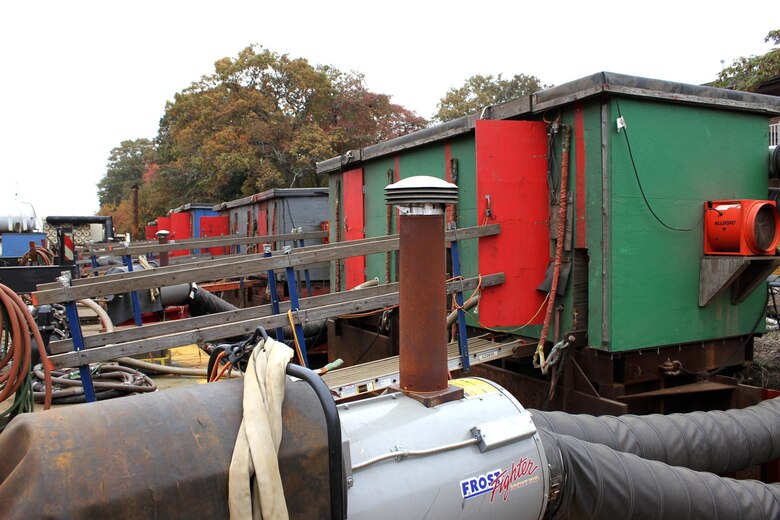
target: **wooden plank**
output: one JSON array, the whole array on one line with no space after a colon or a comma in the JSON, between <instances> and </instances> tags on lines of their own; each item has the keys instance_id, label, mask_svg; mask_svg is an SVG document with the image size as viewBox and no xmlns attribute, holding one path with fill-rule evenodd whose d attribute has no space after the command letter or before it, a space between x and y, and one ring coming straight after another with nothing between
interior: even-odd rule
<instances>
[{"instance_id":1,"label":"wooden plank","mask_svg":"<svg viewBox=\"0 0 780 520\"><path fill-rule=\"evenodd\" d=\"M154 272L159 273L170 273L189 270L194 268L205 267L210 267L235 263L239 263L251 258L264 257L263 255L234 254L232 255L225 255L179 265L171 265L164 267L155 268ZM311 251L328 250L337 244L316 244L299 248L293 248L291 254L297 254ZM130 273L119 273L111 275L111 280L127 279L131 279L138 276L145 271L139 271ZM101 281L94 278L72 279L72 286L91 284ZM360 241L350 241L349 244L368 244L392 237L373 237L375 238L364 239ZM59 288L62 286L56 282L37 286L39 291ZM272 257L284 256L284 250L277 250L272 252ZM340 242L339 244L346 244L346 242ZM146 271L147 274L152 271Z\"/></svg>"},{"instance_id":2,"label":"wooden plank","mask_svg":"<svg viewBox=\"0 0 780 520\"><path fill-rule=\"evenodd\" d=\"M183 319L157 323L89 336L84 337L85 348L89 349L113 343L118 343L150 337L166 335L194 329L216 326L233 321L240 321L268 316L272 315L272 306L269 304L230 311ZM373 297L397 292L397 284L386 285L359 289L354 291L335 293L299 299L300 309L309 309L321 306L342 303L356 298L358 293L363 297ZM68 352L74 349L72 339L67 339L50 343L49 347L53 354ZM290 307L290 301L284 301L280 303L280 313L285 313Z\"/></svg>"},{"instance_id":3,"label":"wooden plank","mask_svg":"<svg viewBox=\"0 0 780 520\"><path fill-rule=\"evenodd\" d=\"M330 249L270 257L266 258L261 255L249 255L242 260L227 263L210 264L206 266L187 265L174 268L163 268L135 273L127 273L121 277L107 276L98 281L86 284L77 284L67 288L47 289L33 293L33 298L37 305L49 303L63 302L142 290L163 286L227 278L264 274L267 270L301 266L344 258L359 254L381 253L392 249L394 241L397 247L397 240L388 239L365 245L357 245L335 246Z\"/></svg>"},{"instance_id":4,"label":"wooden plank","mask_svg":"<svg viewBox=\"0 0 780 520\"><path fill-rule=\"evenodd\" d=\"M278 327L289 326L288 315L282 314L238 321L233 321L215 326L190 330L167 335L115 344L85 350L54 355L49 358L56 368L76 366L90 363L108 361L119 357L139 355L156 350L176 347L189 344L219 340L227 337L249 335L260 325L268 330ZM358 299L346 302L298 311L293 314L295 323L304 323L343 314L364 312L384 308L398 301L397 292L386 295Z\"/></svg>"},{"instance_id":5,"label":"wooden plank","mask_svg":"<svg viewBox=\"0 0 780 520\"><path fill-rule=\"evenodd\" d=\"M155 273L170 273L189 270L194 268L224 265L245 261L254 255L237 254L235 255L224 255L211 259L184 265L173 265L155 269ZM445 237L446 241L471 239L498 234L500 230L500 224L485 226L446 231ZM390 235L388 236L373 237L360 240L340 242L336 244L318 244L295 249L291 254L312 251L327 250L341 244L369 244L391 238L397 239L398 235ZM97 283L104 279L86 278L72 280L71 287ZM128 273L113 274L111 280L130 279L142 275L144 271ZM62 288L58 282L38 285L38 291L43 291ZM284 255L283 250L273 251L272 257Z\"/></svg>"},{"instance_id":6,"label":"wooden plank","mask_svg":"<svg viewBox=\"0 0 780 520\"><path fill-rule=\"evenodd\" d=\"M245 254L237 254L233 255L222 255L214 258L182 265L172 265L155 269L155 273L170 273L189 270L194 268L216 266L242 262L254 256ZM470 239L499 234L501 225L495 224L486 226L465 228L457 230L450 230L445 233L445 241ZM394 235L374 237L352 241L346 241L333 244L319 244L293 249L291 254L313 251L328 250L339 245L354 244L369 244L393 238L397 240L398 234ZM144 271L113 274L111 280L130 279L142 275ZM72 287L82 285L98 283L104 279L86 278L72 280ZM38 291L62 288L58 282L38 285ZM285 254L282 250L273 251L272 256L280 256Z\"/></svg>"},{"instance_id":7,"label":"wooden plank","mask_svg":"<svg viewBox=\"0 0 780 520\"><path fill-rule=\"evenodd\" d=\"M231 238L211 237L178 241L171 241L166 244L153 243L149 244L112 247L101 249L85 250L82 254L91 256L108 254L119 256L166 252L188 249L200 249L214 247L225 247L298 240L308 240L327 237L327 231L310 231L312 232L294 233L264 236L232 236Z\"/></svg>"},{"instance_id":8,"label":"wooden plank","mask_svg":"<svg viewBox=\"0 0 780 520\"><path fill-rule=\"evenodd\" d=\"M204 316L151 324L141 327L136 327L84 337L85 348L90 349L114 343L119 343L157 336L174 334L193 329L213 327L232 322L271 316L271 304ZM394 283L356 290L304 298L299 301L300 308L304 310L351 301L357 298L367 298L392 294L396 295L396 300L389 305L396 305L398 284ZM462 288L459 282L450 282L447 286L447 293L450 294L456 290L470 290L476 288L479 281L477 277L462 280ZM51 342L49 346L52 353L56 354L68 352L73 349L72 339ZM498 273L482 276L482 286L487 287L504 283L504 273ZM280 309L283 314L290 308L289 302L280 302Z\"/></svg>"},{"instance_id":9,"label":"wooden plank","mask_svg":"<svg viewBox=\"0 0 780 520\"><path fill-rule=\"evenodd\" d=\"M346 243L331 244L326 247L265 258L261 255L248 255L243 259L224 264L212 261L205 266L196 264L129 273L124 275L110 276L89 283L75 284L70 287L47 288L32 294L35 305L70 301L148 289L156 287L218 279L262 274L271 269L280 269L288 267L298 267L361 255L385 252L398 249L398 236L358 244ZM451 241L456 237L460 240L495 234L500 231L500 224L468 228L446 233L444 238Z\"/></svg>"}]
</instances>

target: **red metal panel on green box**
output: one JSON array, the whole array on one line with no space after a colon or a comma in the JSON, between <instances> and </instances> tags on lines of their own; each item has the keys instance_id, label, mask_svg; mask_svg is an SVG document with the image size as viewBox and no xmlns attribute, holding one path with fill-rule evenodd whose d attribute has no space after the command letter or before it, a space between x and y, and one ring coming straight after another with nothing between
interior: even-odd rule
<instances>
[{"instance_id":1,"label":"red metal panel on green box","mask_svg":"<svg viewBox=\"0 0 780 520\"><path fill-rule=\"evenodd\" d=\"M176 241L180 241L190 239L192 235L192 230L191 217L190 213L182 212L177 213L171 213L171 238ZM178 250L171 252L171 256L183 256L188 254L189 250Z\"/></svg>"},{"instance_id":2,"label":"red metal panel on green box","mask_svg":"<svg viewBox=\"0 0 780 520\"><path fill-rule=\"evenodd\" d=\"M230 234L229 220L229 216L226 215L222 216L200 216L201 238L225 236ZM209 249L209 253L213 256L217 256L226 254L226 248L222 247L213 247Z\"/></svg>"},{"instance_id":3,"label":"red metal panel on green box","mask_svg":"<svg viewBox=\"0 0 780 520\"><path fill-rule=\"evenodd\" d=\"M166 231L171 232L171 218L168 216L161 216L157 218L158 226L159 231L165 230ZM170 239L174 238L169 236Z\"/></svg>"},{"instance_id":4,"label":"red metal panel on green box","mask_svg":"<svg viewBox=\"0 0 780 520\"><path fill-rule=\"evenodd\" d=\"M542 323L543 313L536 313L544 301L544 294L535 289L543 280L549 260L549 200L546 173L546 130L543 122L479 120L476 126L476 146L478 213L480 222L501 224L500 235L479 239L479 273L505 272L505 283L495 287L485 288L479 306L479 321L487 327L509 327Z\"/></svg>"},{"instance_id":5,"label":"red metal panel on green box","mask_svg":"<svg viewBox=\"0 0 780 520\"><path fill-rule=\"evenodd\" d=\"M259 203L258 218L258 236L264 236L268 235L268 203L266 202Z\"/></svg>"},{"instance_id":6,"label":"red metal panel on green box","mask_svg":"<svg viewBox=\"0 0 780 520\"><path fill-rule=\"evenodd\" d=\"M145 228L145 239L148 241L155 240L157 231L158 231L158 225L156 224L154 225L147 225Z\"/></svg>"},{"instance_id":7,"label":"red metal panel on green box","mask_svg":"<svg viewBox=\"0 0 780 520\"><path fill-rule=\"evenodd\" d=\"M364 238L363 172L362 168L358 168L343 173L343 190L344 212L345 240L356 240ZM350 289L365 281L365 256L345 258L346 282L346 289Z\"/></svg>"}]
</instances>

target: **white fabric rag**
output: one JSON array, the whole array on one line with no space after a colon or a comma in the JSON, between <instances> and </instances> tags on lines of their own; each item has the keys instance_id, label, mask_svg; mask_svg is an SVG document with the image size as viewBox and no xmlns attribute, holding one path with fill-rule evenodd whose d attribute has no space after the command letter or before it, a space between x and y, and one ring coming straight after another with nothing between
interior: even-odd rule
<instances>
[{"instance_id":1,"label":"white fabric rag","mask_svg":"<svg viewBox=\"0 0 780 520\"><path fill-rule=\"evenodd\" d=\"M282 422L281 411L284 395L286 366L293 357L293 350L284 344L269 338L257 344L250 357L244 378L243 417L237 437L229 470L229 485L228 500L231 520L277 520L289 519L278 464L278 455L282 434Z\"/></svg>"}]
</instances>

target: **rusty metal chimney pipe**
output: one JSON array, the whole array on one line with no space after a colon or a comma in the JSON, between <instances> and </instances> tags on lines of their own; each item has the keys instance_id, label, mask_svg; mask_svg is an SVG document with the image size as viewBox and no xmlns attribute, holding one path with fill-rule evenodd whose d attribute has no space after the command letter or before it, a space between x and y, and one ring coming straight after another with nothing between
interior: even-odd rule
<instances>
[{"instance_id":1,"label":"rusty metal chimney pipe","mask_svg":"<svg viewBox=\"0 0 780 520\"><path fill-rule=\"evenodd\" d=\"M457 203L457 186L437 178L425 176L418 176L405 179L386 187L386 198L388 205L397 205L399 214L399 248L400 336L399 349L400 375L399 390L421 401L428 407L462 397L462 389L448 384L446 307L445 289L446 279L446 263L444 239L444 217L446 204Z\"/></svg>"}]
</instances>

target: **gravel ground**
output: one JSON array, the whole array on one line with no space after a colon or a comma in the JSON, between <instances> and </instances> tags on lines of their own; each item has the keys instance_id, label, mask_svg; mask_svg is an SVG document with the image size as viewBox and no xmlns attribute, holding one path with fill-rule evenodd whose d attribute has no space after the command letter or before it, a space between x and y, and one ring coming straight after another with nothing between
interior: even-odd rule
<instances>
[{"instance_id":1,"label":"gravel ground","mask_svg":"<svg viewBox=\"0 0 780 520\"><path fill-rule=\"evenodd\" d=\"M760 381L756 381L756 384L768 388L780 390L780 331L771 331L754 340L754 365L757 378L760 374Z\"/></svg>"}]
</instances>

